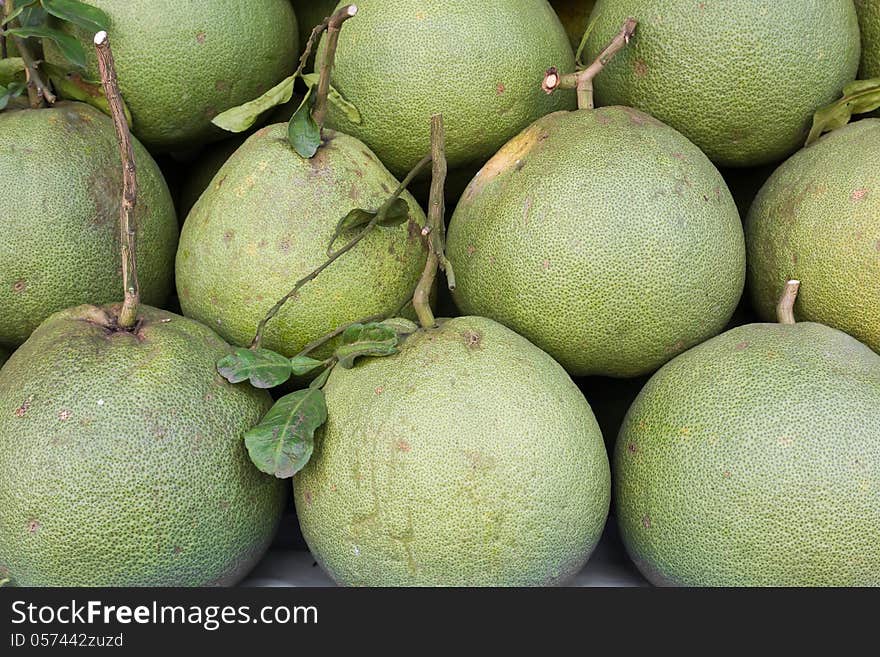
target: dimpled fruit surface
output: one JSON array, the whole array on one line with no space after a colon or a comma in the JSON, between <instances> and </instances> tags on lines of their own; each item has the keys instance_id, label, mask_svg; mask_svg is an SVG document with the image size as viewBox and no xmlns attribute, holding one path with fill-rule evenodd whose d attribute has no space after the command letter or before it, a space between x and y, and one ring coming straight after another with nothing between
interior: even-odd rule
<instances>
[{"instance_id":1,"label":"dimpled fruit surface","mask_svg":"<svg viewBox=\"0 0 880 657\"><path fill-rule=\"evenodd\" d=\"M655 584L708 586L880 586L880 378L880 357L850 336L820 324L806 323L795 325L753 324L735 328L674 359L652 378L629 411L615 448L614 493L621 533L628 550L641 571Z\"/></svg>"},{"instance_id":2,"label":"dimpled fruit surface","mask_svg":"<svg viewBox=\"0 0 880 657\"><path fill-rule=\"evenodd\" d=\"M539 117L551 111L574 108L574 92L546 95L540 88L545 69L554 65L567 72L574 69L573 53L566 34L547 0L362 0L357 3L358 15L345 24L336 54L333 83L340 93L359 109L363 122L354 123L342 112L331 104L329 119L332 126L367 143L395 175L404 176L430 149L430 117L441 112L445 119L447 159L450 169L481 164L511 137Z\"/></svg>"},{"instance_id":3,"label":"dimpled fruit surface","mask_svg":"<svg viewBox=\"0 0 880 657\"><path fill-rule=\"evenodd\" d=\"M859 75L861 79L868 79L880 77L880 0L855 0L855 4L858 15L861 32L862 58Z\"/></svg>"},{"instance_id":4,"label":"dimpled fruit surface","mask_svg":"<svg viewBox=\"0 0 880 657\"><path fill-rule=\"evenodd\" d=\"M216 334L197 322L163 311L142 306L136 332L114 331L104 309L83 305L51 316L14 355L0 373L0 491L0 576L23 586L190 586L235 584L261 556L273 537L286 498L283 483L258 471L248 458L242 437L272 405L269 394L246 385L232 386L216 373L216 362L230 349Z\"/></svg>"},{"instance_id":5,"label":"dimpled fruit surface","mask_svg":"<svg viewBox=\"0 0 880 657\"><path fill-rule=\"evenodd\" d=\"M163 151L195 147L228 135L210 123L220 112L252 100L292 73L296 67L299 46L297 22L289 0L109 0L82 0L107 13L110 19L109 37L118 71L120 89L133 117L133 131L149 148ZM76 36L86 47L89 59L87 73L93 79L99 79L91 33L65 24L64 29ZM47 61L62 65L66 60L52 43L46 42Z\"/></svg>"},{"instance_id":6,"label":"dimpled fruit surface","mask_svg":"<svg viewBox=\"0 0 880 657\"><path fill-rule=\"evenodd\" d=\"M80 303L110 303L122 297L118 229L122 184L122 168L112 120L87 104L62 102L50 109L10 111L0 113L0 209L0 314L0 344L15 346L25 341L32 331L52 313ZM137 253L141 297L147 304L162 305L171 291L174 256L177 245L178 227L172 199L159 168L140 143L133 142L139 190L134 220L138 230Z\"/></svg>"},{"instance_id":7,"label":"dimpled fruit surface","mask_svg":"<svg viewBox=\"0 0 880 657\"><path fill-rule=\"evenodd\" d=\"M794 278L802 282L794 312L799 319L820 322L847 332L880 353L880 189L880 119L865 119L833 132L791 157L770 178L759 193L748 215L746 226L749 261L749 285L754 306L765 320L774 317L775 304L787 280Z\"/></svg>"},{"instance_id":8,"label":"dimpled fruit surface","mask_svg":"<svg viewBox=\"0 0 880 657\"><path fill-rule=\"evenodd\" d=\"M383 586L420 585L477 586L515 586L563 584L582 568L600 537L608 512L610 484L608 462L599 428L586 400L561 367L531 343L491 320L471 316L441 321L438 328L420 331L407 338L397 356L360 361L352 370L335 369L327 384L328 422L316 437L316 450L310 462L294 479L294 497L303 533L315 557L337 582L348 585Z\"/></svg>"},{"instance_id":9,"label":"dimpled fruit surface","mask_svg":"<svg viewBox=\"0 0 880 657\"><path fill-rule=\"evenodd\" d=\"M630 15L640 21L634 37L594 81L598 105L629 105L647 112L684 133L716 163L725 166L751 166L776 161L795 151L803 142L815 111L838 97L845 85L855 79L860 53L857 17L851 0L739 0L735 2L697 2L693 0L598 0L592 14L597 23L588 40L585 60L593 60Z\"/></svg>"},{"instance_id":10,"label":"dimpled fruit surface","mask_svg":"<svg viewBox=\"0 0 880 657\"><path fill-rule=\"evenodd\" d=\"M327 261L327 251L338 222L354 209L378 210L399 184L365 145L350 136L325 130L325 141L313 159L302 159L287 142L287 124L276 124L259 130L225 163L194 207L184 225L176 265L178 290L183 313L207 324L232 343L243 346L249 344L266 312L302 278ZM345 324L368 316L392 314L411 297L426 260L419 232L426 219L412 196L405 192L402 196L409 208L409 222L393 227L379 227L307 285L287 303L267 327L263 342L264 347L293 356L307 343ZM358 233L353 230L344 232L334 247L339 248Z\"/></svg>"},{"instance_id":11,"label":"dimpled fruit surface","mask_svg":"<svg viewBox=\"0 0 880 657\"><path fill-rule=\"evenodd\" d=\"M745 250L740 217L723 179L708 159L681 134L633 108L610 107L593 111L561 112L543 117L501 149L474 178L459 203L450 223L447 252L458 278L454 298L464 313L491 317L518 332L555 357L572 375L634 376L652 371L681 351L722 331L741 297L745 273Z\"/></svg>"}]
</instances>

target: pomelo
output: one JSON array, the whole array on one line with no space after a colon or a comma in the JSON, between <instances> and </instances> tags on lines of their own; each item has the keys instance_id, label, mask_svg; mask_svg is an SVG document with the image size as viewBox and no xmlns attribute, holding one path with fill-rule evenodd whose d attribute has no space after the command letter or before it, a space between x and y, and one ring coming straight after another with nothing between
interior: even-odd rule
<instances>
[{"instance_id":1,"label":"pomelo","mask_svg":"<svg viewBox=\"0 0 880 657\"><path fill-rule=\"evenodd\" d=\"M860 53L857 17L851 0L746 0L696 3L691 0L598 0L592 15L598 19L588 41L585 60L594 59L627 17L635 17L640 24L628 48L611 61L594 86L598 105L628 105L643 110L682 132L721 166L753 166L782 159L802 145L814 111L838 98L844 86L856 77Z\"/></svg>"},{"instance_id":2,"label":"pomelo","mask_svg":"<svg viewBox=\"0 0 880 657\"><path fill-rule=\"evenodd\" d=\"M377 210L391 195L399 184L365 145L348 135L325 129L325 141L313 159L303 159L290 147L285 123L259 129L221 168L184 223L176 265L178 293L184 314L204 322L237 346L249 344L266 312L301 279L327 260L327 250L338 222L353 209ZM411 195L404 193L410 219L401 226L377 228L353 250L343 256L287 303L275 319L268 324L262 346L292 356L307 343L348 322L376 314L391 314L411 296L426 259L419 232L426 218ZM336 244L337 249L357 233L348 230Z\"/></svg>"},{"instance_id":3,"label":"pomelo","mask_svg":"<svg viewBox=\"0 0 880 657\"><path fill-rule=\"evenodd\" d=\"M862 48L861 59L861 65L859 75L861 79L868 79L880 77L880 0L855 0L855 5L858 15L861 32L861 44Z\"/></svg>"},{"instance_id":4,"label":"pomelo","mask_svg":"<svg viewBox=\"0 0 880 657\"><path fill-rule=\"evenodd\" d=\"M83 0L107 13L112 23L108 32L118 71L120 89L133 117L133 133L150 148L157 150L181 150L222 138L227 134L212 125L211 120L220 112L252 100L292 73L296 67L299 47L297 22L289 0L212 0L208 2L181 2L177 0ZM89 54L88 76L99 79L91 34L65 23L63 29L75 35L84 43ZM55 45L48 41L45 45L47 61L62 65L65 61Z\"/></svg>"},{"instance_id":5,"label":"pomelo","mask_svg":"<svg viewBox=\"0 0 880 657\"><path fill-rule=\"evenodd\" d=\"M241 136L236 136L208 146L188 166L181 185L179 195L179 206L181 215L185 218L189 213L201 195L209 186L214 177L226 162L244 142L247 137Z\"/></svg>"},{"instance_id":6,"label":"pomelo","mask_svg":"<svg viewBox=\"0 0 880 657\"><path fill-rule=\"evenodd\" d=\"M325 387L329 420L316 437L315 455L294 480L295 502L303 533L316 559L340 584L375 586L428 585L467 586L514 586L563 584L580 570L595 546L604 526L609 504L609 469L600 430L586 400L560 366L524 338L490 320L473 316L440 321L438 328L419 331L405 340L398 355L362 361L351 370L335 369Z\"/></svg>"},{"instance_id":7,"label":"pomelo","mask_svg":"<svg viewBox=\"0 0 880 657\"><path fill-rule=\"evenodd\" d=\"M677 357L654 375L629 411L618 438L614 458L614 496L621 533L630 555L644 575L657 585L730 586L880 586L880 365L880 357L848 335L817 323L790 325L754 324L735 328Z\"/></svg>"},{"instance_id":8,"label":"pomelo","mask_svg":"<svg viewBox=\"0 0 880 657\"><path fill-rule=\"evenodd\" d=\"M773 317L775 302L787 280L793 277L802 281L795 311L798 318L823 323L849 333L880 353L880 119L865 119L831 133L796 154L778 168L761 190L748 215L746 226L751 297L758 312L765 320Z\"/></svg>"},{"instance_id":9,"label":"pomelo","mask_svg":"<svg viewBox=\"0 0 880 657\"><path fill-rule=\"evenodd\" d=\"M570 91L547 97L536 82L550 65L571 71L574 56L564 30L547 0L363 0L358 2L358 18L347 23L336 53L333 84L344 97L358 108L363 122L355 123L337 108L331 107L327 125L363 140L395 175L403 176L430 150L429 135L426 128L433 114L443 114L446 123L448 168L479 166L505 142L537 118L551 111L574 108L574 96Z\"/></svg>"},{"instance_id":10,"label":"pomelo","mask_svg":"<svg viewBox=\"0 0 880 657\"><path fill-rule=\"evenodd\" d=\"M559 112L541 118L502 148L474 178L459 203L449 226L447 251L458 279L454 297L462 313L488 316L522 334L559 361L572 374L626 377L649 373L680 352L722 331L741 297L745 273L745 249L738 211L720 174L700 150L678 132L643 113L629 108L609 107L591 111Z\"/></svg>"},{"instance_id":11,"label":"pomelo","mask_svg":"<svg viewBox=\"0 0 880 657\"><path fill-rule=\"evenodd\" d=\"M122 288L117 225L122 187L122 173L115 131L111 119L87 104L62 102L50 109L8 111L0 113L0 203L0 267L0 344L14 346L24 342L33 330L53 312L82 303L107 303L117 299ZM162 305L171 291L174 255L177 246L178 228L172 200L163 176L147 151L135 140L134 149L139 190L134 220L139 232L138 251L141 294L146 304Z\"/></svg>"},{"instance_id":12,"label":"pomelo","mask_svg":"<svg viewBox=\"0 0 880 657\"><path fill-rule=\"evenodd\" d=\"M208 328L177 315L142 306L139 321L133 333L114 327L114 309L82 306L57 313L43 323L0 371L0 518L0 577L22 586L196 586L233 584L243 577L263 554L273 536L286 499L283 482L258 472L249 459L241 436L272 406L269 394L247 386L232 386L216 373L216 363L230 348Z\"/></svg>"}]
</instances>

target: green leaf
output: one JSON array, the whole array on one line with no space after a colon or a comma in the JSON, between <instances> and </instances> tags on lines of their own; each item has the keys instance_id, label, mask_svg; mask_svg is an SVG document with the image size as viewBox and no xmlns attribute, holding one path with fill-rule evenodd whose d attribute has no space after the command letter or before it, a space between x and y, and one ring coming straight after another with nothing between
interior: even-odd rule
<instances>
[{"instance_id":1,"label":"green leaf","mask_svg":"<svg viewBox=\"0 0 880 657\"><path fill-rule=\"evenodd\" d=\"M86 30L91 34L108 29L110 20L106 13L97 8L76 0L41 0L42 5L46 12L60 19L74 24Z\"/></svg>"},{"instance_id":2,"label":"green leaf","mask_svg":"<svg viewBox=\"0 0 880 657\"><path fill-rule=\"evenodd\" d=\"M111 111L101 83L84 78L79 72L72 70L66 70L60 67L44 62L42 66L56 88L65 99L75 100L92 105L107 115L111 115ZM132 126L132 116L123 98L123 109L128 125Z\"/></svg>"},{"instance_id":3,"label":"green leaf","mask_svg":"<svg viewBox=\"0 0 880 657\"><path fill-rule=\"evenodd\" d=\"M16 81L15 81L6 86L0 85L0 110L5 109L11 99L19 96L27 89L26 84Z\"/></svg>"},{"instance_id":4,"label":"green leaf","mask_svg":"<svg viewBox=\"0 0 880 657\"><path fill-rule=\"evenodd\" d=\"M292 371L291 361L282 355L267 349L255 349L237 348L218 362L217 367L219 373L231 383L239 383L248 379L254 387L265 389L277 386L285 382L290 378Z\"/></svg>"},{"instance_id":5,"label":"green leaf","mask_svg":"<svg viewBox=\"0 0 880 657\"><path fill-rule=\"evenodd\" d=\"M252 462L263 472L279 478L290 478L304 467L310 458L314 448L314 431L326 422L327 416L326 400L323 392L316 388L308 388L287 395L279 399L258 425L245 434L245 444Z\"/></svg>"},{"instance_id":6,"label":"green leaf","mask_svg":"<svg viewBox=\"0 0 880 657\"><path fill-rule=\"evenodd\" d=\"M7 34L12 34L24 38L36 37L50 40L54 42L67 60L79 68L84 68L86 64L86 54L84 49L80 42L72 36L59 31L55 29L43 26L34 26L30 27L20 27L7 30Z\"/></svg>"},{"instance_id":7,"label":"green leaf","mask_svg":"<svg viewBox=\"0 0 880 657\"><path fill-rule=\"evenodd\" d=\"M338 90L334 88L331 83L328 92L328 102L333 105L343 113L349 121L357 125L362 124L362 117L357 107L352 103L344 98ZM302 76L303 81L311 88L317 87L320 77L318 73L310 73Z\"/></svg>"},{"instance_id":8,"label":"green leaf","mask_svg":"<svg viewBox=\"0 0 880 657\"><path fill-rule=\"evenodd\" d=\"M319 360L314 359L307 356L298 356L290 360L292 372L294 376L304 376L310 373L316 369L324 365L324 362Z\"/></svg>"},{"instance_id":9,"label":"green leaf","mask_svg":"<svg viewBox=\"0 0 880 657\"><path fill-rule=\"evenodd\" d=\"M387 319L381 322L380 325L391 329L399 336L405 336L415 333L419 327L416 323L408 319L400 317L396 317Z\"/></svg>"},{"instance_id":10,"label":"green leaf","mask_svg":"<svg viewBox=\"0 0 880 657\"><path fill-rule=\"evenodd\" d=\"M378 214L378 210L374 211L356 208L340 219L335 229L327 250L328 254L332 253L333 246L344 232L351 230L368 226ZM409 220L409 207L405 200L399 197L394 200L383 218L377 225L385 227L393 227L398 226Z\"/></svg>"},{"instance_id":11,"label":"green leaf","mask_svg":"<svg viewBox=\"0 0 880 657\"><path fill-rule=\"evenodd\" d=\"M17 5L16 9L3 20L0 25L5 25L9 23L35 4L36 4L37 0L29 0L23 1L19 0L16 4ZM28 24L23 21L22 20L22 24Z\"/></svg>"},{"instance_id":12,"label":"green leaf","mask_svg":"<svg viewBox=\"0 0 880 657\"><path fill-rule=\"evenodd\" d=\"M314 120L311 112L313 104L311 90L309 90L299 107L292 116L288 126L288 139L293 148L301 157L309 159L314 156L321 144L321 129Z\"/></svg>"},{"instance_id":13,"label":"green leaf","mask_svg":"<svg viewBox=\"0 0 880 657\"><path fill-rule=\"evenodd\" d=\"M370 323L366 324L354 324L342 333L342 345L338 347L334 354L340 366L346 369L350 369L358 358L366 356L388 356L397 353L398 335L394 328L380 323Z\"/></svg>"},{"instance_id":14,"label":"green leaf","mask_svg":"<svg viewBox=\"0 0 880 657\"><path fill-rule=\"evenodd\" d=\"M871 112L880 108L880 78L854 81L845 87L842 98L827 106L822 108L815 113L812 127L806 142L807 146L819 139L823 133L832 131L843 127L849 123L853 115Z\"/></svg>"},{"instance_id":15,"label":"green leaf","mask_svg":"<svg viewBox=\"0 0 880 657\"><path fill-rule=\"evenodd\" d=\"M25 68L24 59L15 56L14 58L0 59L0 84L4 85L8 85L16 81L25 81Z\"/></svg>"},{"instance_id":16,"label":"green leaf","mask_svg":"<svg viewBox=\"0 0 880 657\"><path fill-rule=\"evenodd\" d=\"M309 384L309 388L318 389L323 388L327 381L334 367L333 365L328 367L320 374Z\"/></svg>"},{"instance_id":17,"label":"green leaf","mask_svg":"<svg viewBox=\"0 0 880 657\"><path fill-rule=\"evenodd\" d=\"M261 115L270 109L288 102L292 98L296 77L290 76L259 97L242 105L227 110L214 117L212 123L225 130L235 133L239 133L247 130L253 126Z\"/></svg>"}]
</instances>

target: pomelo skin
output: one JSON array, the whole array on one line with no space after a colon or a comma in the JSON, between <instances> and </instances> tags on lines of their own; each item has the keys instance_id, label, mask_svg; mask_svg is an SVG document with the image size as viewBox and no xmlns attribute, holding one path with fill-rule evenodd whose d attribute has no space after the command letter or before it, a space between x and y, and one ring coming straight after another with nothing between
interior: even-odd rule
<instances>
[{"instance_id":1,"label":"pomelo skin","mask_svg":"<svg viewBox=\"0 0 880 657\"><path fill-rule=\"evenodd\" d=\"M10 111L0 113L0 208L0 312L0 343L11 347L22 343L41 322L56 311L82 303L108 303L118 299L122 288L118 230L122 181L122 168L112 120L87 104L62 102L50 109ZM133 144L137 168L138 196L134 217L138 232L137 253L141 296L145 303L163 305L171 291L174 256L177 247L178 227L171 195L159 169L144 147L135 140Z\"/></svg>"},{"instance_id":2,"label":"pomelo skin","mask_svg":"<svg viewBox=\"0 0 880 657\"><path fill-rule=\"evenodd\" d=\"M248 459L242 436L272 406L269 394L247 386L232 386L216 373L216 363L230 347L205 326L168 312L142 307L137 332L115 332L106 326L106 313L97 307L82 306L57 313L40 326L0 372L0 509L0 576L23 586L191 586L232 584L244 577L272 540L286 499L282 482L259 472Z\"/></svg>"},{"instance_id":3,"label":"pomelo skin","mask_svg":"<svg viewBox=\"0 0 880 657\"><path fill-rule=\"evenodd\" d=\"M700 3L689 0L598 0L591 16L598 19L588 41L584 61L592 61L618 31L628 16L640 21L634 37L594 81L597 105L633 105L684 133L719 166L754 166L783 159L802 145L815 111L838 98L844 86L854 79L859 65L859 29L852 0L744 0Z\"/></svg>"},{"instance_id":4,"label":"pomelo skin","mask_svg":"<svg viewBox=\"0 0 880 657\"><path fill-rule=\"evenodd\" d=\"M608 513L610 477L602 436L589 405L561 367L531 343L491 320L474 316L441 321L439 327L409 336L397 356L362 361L351 370L335 369L327 384L328 422L317 436L314 457L294 479L294 497L302 531L316 559L339 584L362 586L532 586L564 583L582 568L600 537Z\"/></svg>"},{"instance_id":5,"label":"pomelo skin","mask_svg":"<svg viewBox=\"0 0 880 657\"><path fill-rule=\"evenodd\" d=\"M357 125L331 104L328 120L330 126L363 140L396 176L404 176L430 149L430 117L441 112L445 120L447 161L450 169L480 165L508 140L540 116L552 111L575 108L575 96L570 90L549 96L542 91L539 83L547 67L556 66L565 71L574 70L573 54L566 34L547 0L358 0L358 16L346 24L336 52L333 83L340 93L359 109L363 122Z\"/></svg>"},{"instance_id":6,"label":"pomelo skin","mask_svg":"<svg viewBox=\"0 0 880 657\"><path fill-rule=\"evenodd\" d=\"M226 162L193 208L184 225L176 265L178 293L184 314L205 323L234 345L249 345L262 318L297 282L327 260L327 249L338 222L354 208L377 210L392 194L399 184L365 145L350 136L325 129L325 141L313 159L302 159L288 144L286 123L260 129ZM379 227L310 283L268 324L263 341L264 347L292 356L307 343L345 324L371 315L394 313L412 294L427 259L419 235L426 218L411 195L402 194L408 204L410 221L398 227ZM338 249L357 234L348 230L334 246Z\"/></svg>"},{"instance_id":7,"label":"pomelo skin","mask_svg":"<svg viewBox=\"0 0 880 657\"><path fill-rule=\"evenodd\" d=\"M728 586L880 586L880 358L869 349L843 332L813 322L794 325L754 324L735 328L677 357L654 375L629 411L617 441L614 458L614 494L621 534L630 554L644 575L656 585Z\"/></svg>"},{"instance_id":8,"label":"pomelo skin","mask_svg":"<svg viewBox=\"0 0 880 657\"><path fill-rule=\"evenodd\" d=\"M740 217L723 179L708 159L681 134L633 108L610 107L592 111L560 112L543 117L510 142L477 174L460 201L449 226L447 252L457 275L456 302L463 313L486 316L507 325L549 353L573 375L635 376L653 371L676 354L720 332L730 318L742 293L745 271L745 251Z\"/></svg>"},{"instance_id":9,"label":"pomelo skin","mask_svg":"<svg viewBox=\"0 0 880 657\"><path fill-rule=\"evenodd\" d=\"M859 75L860 79L868 79L880 77L880 0L855 0L855 5L858 15L861 32L861 43L862 47L861 64Z\"/></svg>"},{"instance_id":10,"label":"pomelo skin","mask_svg":"<svg viewBox=\"0 0 880 657\"><path fill-rule=\"evenodd\" d=\"M802 282L794 312L799 319L820 322L849 333L880 353L880 119L865 119L833 132L793 156L779 167L760 191L749 213L746 224L750 290L754 306L764 319L772 319L776 302L787 279L796 278Z\"/></svg>"},{"instance_id":11,"label":"pomelo skin","mask_svg":"<svg viewBox=\"0 0 880 657\"><path fill-rule=\"evenodd\" d=\"M88 4L102 9L112 19L108 32L118 72L121 92L132 114L134 134L153 151L182 150L230 136L210 123L218 113L254 99L292 73L296 68L299 46L297 21L289 0L186 0L83 0ZM78 38L85 46L89 57L87 75L93 79L100 79L91 34L65 23L60 27ZM68 65L53 43L46 41L45 46L47 60L51 63Z\"/></svg>"}]
</instances>

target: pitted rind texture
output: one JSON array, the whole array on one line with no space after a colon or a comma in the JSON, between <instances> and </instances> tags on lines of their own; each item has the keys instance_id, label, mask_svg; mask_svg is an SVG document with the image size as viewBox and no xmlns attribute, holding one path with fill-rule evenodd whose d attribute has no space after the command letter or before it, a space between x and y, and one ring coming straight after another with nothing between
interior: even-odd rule
<instances>
[{"instance_id":1,"label":"pitted rind texture","mask_svg":"<svg viewBox=\"0 0 880 657\"><path fill-rule=\"evenodd\" d=\"M880 586L880 417L880 356L846 334L819 324L805 323L796 325L754 324L735 328L672 360L651 379L630 409L618 438L614 458L614 499L622 537L637 566L653 583L701 586Z\"/></svg>"},{"instance_id":2,"label":"pitted rind texture","mask_svg":"<svg viewBox=\"0 0 880 657\"><path fill-rule=\"evenodd\" d=\"M0 228L0 344L14 346L23 343L34 329L53 312L83 303L110 303L122 299L122 284L118 226L122 191L122 168L112 119L86 104L61 102L51 109L0 112ZM171 291L174 256L177 246L178 226L172 199L158 166L143 146L135 140L133 146L137 168L138 196L133 219L137 228L138 274L142 301L154 305L163 305Z\"/></svg>"},{"instance_id":3,"label":"pitted rind texture","mask_svg":"<svg viewBox=\"0 0 880 657\"><path fill-rule=\"evenodd\" d=\"M490 317L520 333L553 356L573 375L596 374L625 377L651 372L678 353L722 331L741 297L745 273L745 246L738 212L722 177L708 159L681 134L635 109L614 107L592 111L560 112L543 117L504 146L483 168L468 186L450 222L447 252L457 274L456 303L464 313Z\"/></svg>"},{"instance_id":4,"label":"pitted rind texture","mask_svg":"<svg viewBox=\"0 0 880 657\"><path fill-rule=\"evenodd\" d=\"M862 47L861 64L859 75L859 79L870 79L880 77L880 0L854 0L861 30L861 43Z\"/></svg>"},{"instance_id":5,"label":"pitted rind texture","mask_svg":"<svg viewBox=\"0 0 880 657\"><path fill-rule=\"evenodd\" d=\"M277 124L259 130L226 162L194 207L184 225L176 264L178 292L184 314L204 322L233 344L248 345L253 338L260 319L301 279L327 260L327 250L338 222L355 208L378 210L399 184L365 145L350 136L325 130L325 142L311 160L300 157L287 142L287 124ZM391 314L410 298L424 267L426 257L420 235L425 215L408 192L401 196L408 204L410 222L394 227L379 227L302 289L296 298L289 301L267 328L263 346L291 356L309 342L327 334L343 324L377 314ZM333 247L338 249L358 233L346 231Z\"/></svg>"},{"instance_id":6,"label":"pitted rind texture","mask_svg":"<svg viewBox=\"0 0 880 657\"><path fill-rule=\"evenodd\" d=\"M152 150L168 151L194 148L230 135L211 124L211 120L219 113L254 99L292 73L296 68L299 45L297 21L289 0L219 0L181 2L177 0L83 0L107 13L111 21L108 33L118 73L120 89L133 117L133 132ZM88 57L87 74L90 79L100 79L91 33L64 23L61 28L77 37L85 47ZM48 61L58 65L69 65L56 47L48 39L45 48Z\"/></svg>"},{"instance_id":7,"label":"pitted rind texture","mask_svg":"<svg viewBox=\"0 0 880 657\"><path fill-rule=\"evenodd\" d=\"M514 586L562 584L579 571L597 543L607 516L610 491L608 462L599 428L586 400L559 365L525 339L486 318L466 317L443 321L440 327L409 336L397 356L362 360L352 370L335 369L326 386L329 420L316 437L316 450L307 467L294 478L294 493L300 525L314 555L337 582L349 585Z\"/></svg>"},{"instance_id":8,"label":"pitted rind texture","mask_svg":"<svg viewBox=\"0 0 880 657\"><path fill-rule=\"evenodd\" d=\"M754 307L764 319L773 320L776 302L787 279L797 279L802 282L794 312L799 319L820 322L849 333L880 353L880 183L880 119L866 119L830 133L814 144L800 151L779 167L763 187L752 206L746 222L750 290Z\"/></svg>"},{"instance_id":9,"label":"pitted rind texture","mask_svg":"<svg viewBox=\"0 0 880 657\"><path fill-rule=\"evenodd\" d=\"M167 312L142 306L136 332L115 332L103 324L101 310L85 306L57 313L43 323L0 371L0 528L0 576L23 586L193 586L234 584L247 573L271 542L287 496L282 482L259 472L248 459L242 436L271 406L269 394L246 385L231 385L216 373L216 362L229 348L216 334L200 324Z\"/></svg>"},{"instance_id":10,"label":"pitted rind texture","mask_svg":"<svg viewBox=\"0 0 880 657\"><path fill-rule=\"evenodd\" d=\"M555 65L565 72L574 70L573 54L567 35L547 0L360 0L356 17L345 23L336 54L333 83L340 93L359 109L363 122L357 125L331 104L328 125L363 140L396 176L404 176L430 149L430 116L442 113L446 131L446 153L450 169L479 166L507 141L534 120L551 111L575 108L574 92L568 91L547 96L539 85L546 69Z\"/></svg>"},{"instance_id":11,"label":"pitted rind texture","mask_svg":"<svg viewBox=\"0 0 880 657\"><path fill-rule=\"evenodd\" d=\"M815 111L838 98L844 86L854 79L860 62L859 28L852 0L738 0L734 2L697 2L693 0L598 0L591 16L597 20L589 38L584 59L593 60L619 30L627 16L639 20L635 36L594 81L598 105L630 105L649 113L685 134L719 166L754 166L783 159L802 145Z\"/></svg>"}]
</instances>

